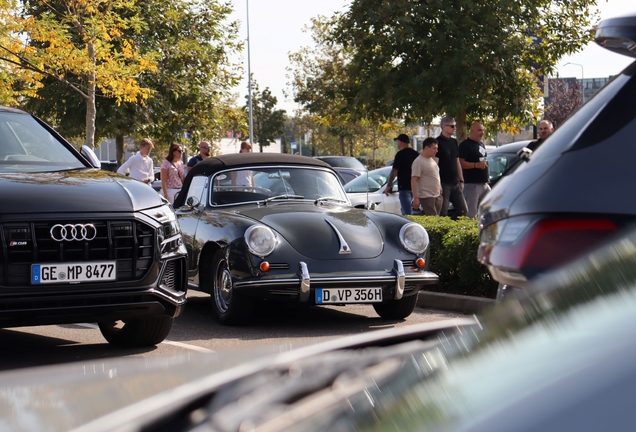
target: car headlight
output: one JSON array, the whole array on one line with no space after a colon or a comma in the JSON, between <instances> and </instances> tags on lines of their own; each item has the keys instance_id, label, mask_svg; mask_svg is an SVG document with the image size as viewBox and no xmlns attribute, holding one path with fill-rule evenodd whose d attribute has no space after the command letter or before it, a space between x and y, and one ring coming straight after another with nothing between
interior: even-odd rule
<instances>
[{"instance_id":1,"label":"car headlight","mask_svg":"<svg viewBox=\"0 0 636 432\"><path fill-rule=\"evenodd\" d=\"M278 242L277 237L271 229L265 226L259 225L253 225L247 229L244 235L244 238L248 248L251 253L257 256L262 257L266 256L272 253Z\"/></svg>"},{"instance_id":2,"label":"car headlight","mask_svg":"<svg viewBox=\"0 0 636 432\"><path fill-rule=\"evenodd\" d=\"M157 234L161 252L162 254L171 252L178 249L183 243L180 226L178 220L174 211L170 205L163 205L163 206L140 212L152 218L161 224L161 228L157 229Z\"/></svg>"},{"instance_id":3,"label":"car headlight","mask_svg":"<svg viewBox=\"0 0 636 432\"><path fill-rule=\"evenodd\" d=\"M421 254L425 252L429 244L429 236L425 229L420 225L416 223L410 223L405 225L400 229L399 238L402 245L406 250L415 254Z\"/></svg>"}]
</instances>

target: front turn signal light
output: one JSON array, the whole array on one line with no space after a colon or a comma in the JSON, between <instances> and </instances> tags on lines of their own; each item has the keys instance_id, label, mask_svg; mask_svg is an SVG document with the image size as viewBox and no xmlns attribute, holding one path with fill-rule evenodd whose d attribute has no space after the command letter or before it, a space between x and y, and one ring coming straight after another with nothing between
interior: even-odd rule
<instances>
[{"instance_id":1,"label":"front turn signal light","mask_svg":"<svg viewBox=\"0 0 636 432\"><path fill-rule=\"evenodd\" d=\"M423 268L425 266L426 262L423 258L419 258L415 260L415 263L416 267L421 268Z\"/></svg>"},{"instance_id":2,"label":"front turn signal light","mask_svg":"<svg viewBox=\"0 0 636 432\"><path fill-rule=\"evenodd\" d=\"M266 272L270 270L270 264L266 261L262 261L264 262L261 262L259 267L261 271Z\"/></svg>"}]
</instances>

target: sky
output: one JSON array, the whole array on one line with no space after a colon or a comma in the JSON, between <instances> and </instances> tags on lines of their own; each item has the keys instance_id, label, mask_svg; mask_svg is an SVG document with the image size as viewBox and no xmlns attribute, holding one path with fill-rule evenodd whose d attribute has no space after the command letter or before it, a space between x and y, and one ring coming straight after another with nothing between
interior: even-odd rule
<instances>
[{"instance_id":1,"label":"sky","mask_svg":"<svg viewBox=\"0 0 636 432\"><path fill-rule=\"evenodd\" d=\"M289 53L299 51L302 47L311 45L312 41L309 33L303 32L303 28L309 25L311 18L320 15L331 16L334 12L346 9L350 0L233 0L235 11L231 18L241 22L240 38L247 41L247 6L249 6L250 69L261 90L268 86L278 101L278 108L286 110L290 115L297 107L291 96L291 89L287 88L288 81L286 68ZM605 77L617 74L633 60L628 57L613 53L598 46L592 42L582 51L562 59L557 68L560 77L593 78ZM636 0L597 0L602 19L636 11ZM241 106L245 101L244 97L247 93L247 81L246 77L239 90ZM247 77L247 49L241 55L244 66L245 76ZM289 97L284 96L284 91L290 93Z\"/></svg>"}]
</instances>

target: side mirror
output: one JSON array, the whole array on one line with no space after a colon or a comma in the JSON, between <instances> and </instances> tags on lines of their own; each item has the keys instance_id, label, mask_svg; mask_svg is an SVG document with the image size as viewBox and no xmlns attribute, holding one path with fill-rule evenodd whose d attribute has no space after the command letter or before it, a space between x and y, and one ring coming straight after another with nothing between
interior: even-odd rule
<instances>
[{"instance_id":1,"label":"side mirror","mask_svg":"<svg viewBox=\"0 0 636 432\"><path fill-rule=\"evenodd\" d=\"M398 191L398 185L396 181L392 186L391 191L393 193L397 193Z\"/></svg>"},{"instance_id":2,"label":"side mirror","mask_svg":"<svg viewBox=\"0 0 636 432\"><path fill-rule=\"evenodd\" d=\"M95 153L91 148L86 145L82 145L81 149L80 150L80 154L88 160L89 162L94 168L101 169L101 163Z\"/></svg>"},{"instance_id":3,"label":"side mirror","mask_svg":"<svg viewBox=\"0 0 636 432\"><path fill-rule=\"evenodd\" d=\"M186 205L192 208L196 207L198 206L200 202L198 198L194 196L189 196L186 201Z\"/></svg>"},{"instance_id":4,"label":"side mirror","mask_svg":"<svg viewBox=\"0 0 636 432\"><path fill-rule=\"evenodd\" d=\"M376 203L371 201L367 201L365 205L365 209L371 210L375 210L377 206L376 207Z\"/></svg>"}]
</instances>

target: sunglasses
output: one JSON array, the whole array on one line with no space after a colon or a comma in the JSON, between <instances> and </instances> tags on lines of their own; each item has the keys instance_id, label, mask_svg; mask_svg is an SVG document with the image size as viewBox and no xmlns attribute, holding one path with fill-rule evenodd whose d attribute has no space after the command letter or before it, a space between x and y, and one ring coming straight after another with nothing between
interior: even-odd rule
<instances>
[{"instance_id":1,"label":"sunglasses","mask_svg":"<svg viewBox=\"0 0 636 432\"><path fill-rule=\"evenodd\" d=\"M183 150L175 150L175 152L183 153Z\"/></svg>"},{"instance_id":2,"label":"sunglasses","mask_svg":"<svg viewBox=\"0 0 636 432\"><path fill-rule=\"evenodd\" d=\"M213 147L210 146L204 146L199 148L203 149L207 149L209 150Z\"/></svg>"},{"instance_id":3,"label":"sunglasses","mask_svg":"<svg viewBox=\"0 0 636 432\"><path fill-rule=\"evenodd\" d=\"M444 125L444 126L452 128L456 128L456 125Z\"/></svg>"}]
</instances>

